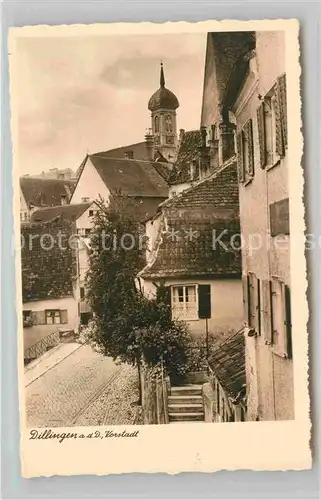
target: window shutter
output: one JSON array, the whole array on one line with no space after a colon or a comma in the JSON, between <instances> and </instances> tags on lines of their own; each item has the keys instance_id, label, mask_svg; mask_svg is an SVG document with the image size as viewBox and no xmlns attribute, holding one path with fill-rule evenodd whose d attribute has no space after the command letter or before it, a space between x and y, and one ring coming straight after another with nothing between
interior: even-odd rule
<instances>
[{"instance_id":1,"label":"window shutter","mask_svg":"<svg viewBox=\"0 0 321 500\"><path fill-rule=\"evenodd\" d=\"M265 343L271 346L272 342L272 332L273 328L272 323L272 316L271 287L271 282L268 280L262 280L262 288L263 310L263 326Z\"/></svg>"},{"instance_id":2,"label":"window shutter","mask_svg":"<svg viewBox=\"0 0 321 500\"><path fill-rule=\"evenodd\" d=\"M246 135L248 143L248 173L250 177L254 177L254 164L253 143L253 132L252 119L249 119L246 124Z\"/></svg>"},{"instance_id":3,"label":"window shutter","mask_svg":"<svg viewBox=\"0 0 321 500\"><path fill-rule=\"evenodd\" d=\"M278 94L279 94L278 90L278 86L277 85L276 92L276 98L274 101L275 118L276 136L276 151L279 156L282 157L284 156L284 150L282 132L281 116L280 111L279 101Z\"/></svg>"},{"instance_id":4,"label":"window shutter","mask_svg":"<svg viewBox=\"0 0 321 500\"><path fill-rule=\"evenodd\" d=\"M285 353L288 358L292 358L292 333L291 310L291 300L290 289L287 285L283 285L284 308L284 313L285 335Z\"/></svg>"},{"instance_id":5,"label":"window shutter","mask_svg":"<svg viewBox=\"0 0 321 500\"><path fill-rule=\"evenodd\" d=\"M62 325L63 324L67 324L68 322L68 315L67 310L60 310L60 316Z\"/></svg>"},{"instance_id":6,"label":"window shutter","mask_svg":"<svg viewBox=\"0 0 321 500\"><path fill-rule=\"evenodd\" d=\"M32 312L33 324L36 325L42 325L46 324L46 322L45 311L34 311Z\"/></svg>"},{"instance_id":7,"label":"window shutter","mask_svg":"<svg viewBox=\"0 0 321 500\"><path fill-rule=\"evenodd\" d=\"M247 276L243 276L242 278L243 292L243 304L244 316L244 320L248 326L250 323L250 312L249 293L249 277Z\"/></svg>"},{"instance_id":8,"label":"window shutter","mask_svg":"<svg viewBox=\"0 0 321 500\"><path fill-rule=\"evenodd\" d=\"M259 139L260 157L260 162L261 168L265 168L267 161L265 133L266 135L265 128L265 119L264 102L262 102L257 110L257 114L258 134Z\"/></svg>"},{"instance_id":9,"label":"window shutter","mask_svg":"<svg viewBox=\"0 0 321 500\"><path fill-rule=\"evenodd\" d=\"M285 74L278 78L278 100L280 111L280 115L282 132L284 151L287 147L287 108L286 85L286 76Z\"/></svg>"},{"instance_id":10,"label":"window shutter","mask_svg":"<svg viewBox=\"0 0 321 500\"><path fill-rule=\"evenodd\" d=\"M243 150L243 133L241 130L241 132L237 134L237 157L238 173L239 183L243 183L245 179L244 165Z\"/></svg>"},{"instance_id":11,"label":"window shutter","mask_svg":"<svg viewBox=\"0 0 321 500\"><path fill-rule=\"evenodd\" d=\"M211 318L211 286L209 285L199 285L198 288L198 314L200 319Z\"/></svg>"}]
</instances>

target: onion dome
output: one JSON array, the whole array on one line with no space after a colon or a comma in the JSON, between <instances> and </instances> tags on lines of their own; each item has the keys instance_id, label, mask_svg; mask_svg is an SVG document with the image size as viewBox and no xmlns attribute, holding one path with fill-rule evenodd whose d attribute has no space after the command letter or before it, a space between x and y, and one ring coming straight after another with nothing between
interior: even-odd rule
<instances>
[{"instance_id":1,"label":"onion dome","mask_svg":"<svg viewBox=\"0 0 321 500\"><path fill-rule=\"evenodd\" d=\"M163 65L161 62L160 79L160 88L153 94L149 100L148 105L148 109L153 112L160 108L172 110L176 110L179 106L179 102L175 94L166 88L165 87L165 79L164 74Z\"/></svg>"}]
</instances>

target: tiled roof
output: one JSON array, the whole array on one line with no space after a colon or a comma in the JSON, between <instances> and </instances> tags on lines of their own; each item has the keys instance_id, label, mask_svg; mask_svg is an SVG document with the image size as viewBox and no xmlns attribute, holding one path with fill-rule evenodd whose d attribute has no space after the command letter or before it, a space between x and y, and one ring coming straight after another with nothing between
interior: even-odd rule
<instances>
[{"instance_id":1,"label":"tiled roof","mask_svg":"<svg viewBox=\"0 0 321 500\"><path fill-rule=\"evenodd\" d=\"M156 197L147 197L143 197L133 198L136 206L135 212L138 216L140 222L143 222L155 215L157 211L160 204L165 201L166 198Z\"/></svg>"},{"instance_id":2,"label":"tiled roof","mask_svg":"<svg viewBox=\"0 0 321 500\"><path fill-rule=\"evenodd\" d=\"M239 215L238 186L236 163L233 163L211 177L184 191L178 195L165 201L160 207L165 229L162 233L154 260L147 265L141 274L144 278L171 277L214 276L239 276L241 272L241 252L230 245L232 235L240 234ZM221 240L227 248L214 241L222 234Z\"/></svg>"},{"instance_id":3,"label":"tiled roof","mask_svg":"<svg viewBox=\"0 0 321 500\"><path fill-rule=\"evenodd\" d=\"M76 276L76 255L75 250L68 243L68 239L73 233L73 222L67 220L61 217L57 218L49 222L34 223L21 225L22 245L21 253L22 291L23 302L35 300L43 300L56 298L69 297L73 296L73 281Z\"/></svg>"},{"instance_id":4,"label":"tiled roof","mask_svg":"<svg viewBox=\"0 0 321 500\"><path fill-rule=\"evenodd\" d=\"M220 344L218 346L216 350L210 354L209 361L209 365L221 385L229 396L234 399L244 390L246 382L245 363L245 341L243 328L241 330L233 334L226 340Z\"/></svg>"},{"instance_id":5,"label":"tiled roof","mask_svg":"<svg viewBox=\"0 0 321 500\"><path fill-rule=\"evenodd\" d=\"M68 181L49 179L42 179L27 177L22 177L20 180L20 186L27 204L31 204L38 207L55 206L61 204L61 197L65 195L67 203L70 199L75 185L74 181Z\"/></svg>"},{"instance_id":6,"label":"tiled roof","mask_svg":"<svg viewBox=\"0 0 321 500\"><path fill-rule=\"evenodd\" d=\"M111 192L120 192L125 195L134 196L162 197L165 198L168 196L168 186L165 180L157 171L158 164L155 162L142 161L127 159L112 158L101 156L97 154L89 156L92 163L99 174L103 181Z\"/></svg>"},{"instance_id":7,"label":"tiled roof","mask_svg":"<svg viewBox=\"0 0 321 500\"><path fill-rule=\"evenodd\" d=\"M130 151L134 152L133 153L134 159L146 161L149 161L149 156L148 149L146 146L146 140L141 142L132 144L115 148L105 151L96 153L97 155L106 157L115 158L125 158L125 154Z\"/></svg>"},{"instance_id":8,"label":"tiled roof","mask_svg":"<svg viewBox=\"0 0 321 500\"><path fill-rule=\"evenodd\" d=\"M39 209L34 212L31 217L31 222L46 222L51 220L58 216L63 216L66 220L74 221L78 219L93 202L89 202L87 203L61 205L53 207L48 207Z\"/></svg>"},{"instance_id":9,"label":"tiled roof","mask_svg":"<svg viewBox=\"0 0 321 500\"><path fill-rule=\"evenodd\" d=\"M194 174L193 179L191 179L190 170L190 164L193 160L197 160L199 152L199 148L201 145L201 134L200 130L185 131L179 145L178 155L171 174L170 179L170 184L178 184L191 181L197 179L198 173L196 168Z\"/></svg>"}]
</instances>

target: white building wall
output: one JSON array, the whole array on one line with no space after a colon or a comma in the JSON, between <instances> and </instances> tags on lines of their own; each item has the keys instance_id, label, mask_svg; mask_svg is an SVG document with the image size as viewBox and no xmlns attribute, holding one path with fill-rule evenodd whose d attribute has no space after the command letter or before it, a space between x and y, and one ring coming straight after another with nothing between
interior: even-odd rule
<instances>
[{"instance_id":1,"label":"white building wall","mask_svg":"<svg viewBox=\"0 0 321 500\"><path fill-rule=\"evenodd\" d=\"M185 279L165 279L165 286L194 285L211 284L211 317L208 321L208 329L210 333L227 333L231 330L239 331L243 324L243 307L242 284L241 279L189 280ZM192 334L199 336L205 335L206 329L206 319L197 319L186 322ZM151 280L142 280L142 286L145 296L154 297L156 293L156 289Z\"/></svg>"},{"instance_id":2,"label":"white building wall","mask_svg":"<svg viewBox=\"0 0 321 500\"><path fill-rule=\"evenodd\" d=\"M99 198L99 194L107 203L110 196L110 192L103 181L89 158L88 158L85 166L77 184L74 192L70 201L70 203L79 203L83 202L83 198L87 198L93 201Z\"/></svg>"},{"instance_id":3,"label":"white building wall","mask_svg":"<svg viewBox=\"0 0 321 500\"><path fill-rule=\"evenodd\" d=\"M63 331L71 329L77 331L79 326L78 304L77 300L73 297L68 297L64 298L32 301L23 303L23 310L38 311L44 311L48 309L59 310L67 310L67 318L68 322L64 324L56 324L57 328Z\"/></svg>"}]
</instances>

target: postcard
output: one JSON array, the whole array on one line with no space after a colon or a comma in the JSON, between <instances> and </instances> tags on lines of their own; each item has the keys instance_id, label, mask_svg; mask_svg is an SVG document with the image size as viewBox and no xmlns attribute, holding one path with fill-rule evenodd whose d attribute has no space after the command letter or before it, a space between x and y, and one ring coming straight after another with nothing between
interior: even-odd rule
<instances>
[{"instance_id":1,"label":"postcard","mask_svg":"<svg viewBox=\"0 0 321 500\"><path fill-rule=\"evenodd\" d=\"M19 327L17 354L19 386L22 476L27 477L83 474L211 472L222 470L298 470L311 468L309 404L306 277L303 188L299 45L297 20L225 21L43 26L12 28L9 35L11 120L12 130L16 265L16 304Z\"/></svg>"}]
</instances>

